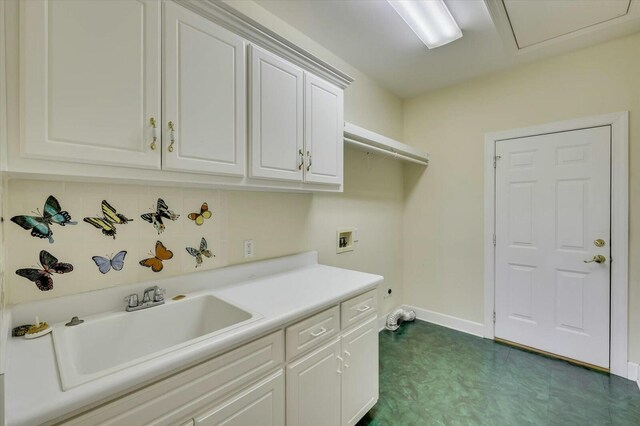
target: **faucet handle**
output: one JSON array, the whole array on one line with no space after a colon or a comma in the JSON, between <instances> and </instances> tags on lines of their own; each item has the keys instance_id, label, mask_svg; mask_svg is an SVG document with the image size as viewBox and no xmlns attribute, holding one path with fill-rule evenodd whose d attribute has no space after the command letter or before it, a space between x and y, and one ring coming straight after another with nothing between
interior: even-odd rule
<instances>
[{"instance_id":1,"label":"faucet handle","mask_svg":"<svg viewBox=\"0 0 640 426\"><path fill-rule=\"evenodd\" d=\"M132 308L134 308L138 306L138 295L135 293L134 293L124 298L124 301L127 302L127 307Z\"/></svg>"},{"instance_id":2,"label":"faucet handle","mask_svg":"<svg viewBox=\"0 0 640 426\"><path fill-rule=\"evenodd\" d=\"M159 302L164 300L165 289L159 288L157 288L154 293L154 302Z\"/></svg>"}]
</instances>

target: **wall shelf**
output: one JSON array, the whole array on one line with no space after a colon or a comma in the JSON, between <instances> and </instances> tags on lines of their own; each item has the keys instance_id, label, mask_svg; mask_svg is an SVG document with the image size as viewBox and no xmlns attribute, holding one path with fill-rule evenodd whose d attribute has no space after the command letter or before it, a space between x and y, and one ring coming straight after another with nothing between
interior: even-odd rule
<instances>
[{"instance_id":1,"label":"wall shelf","mask_svg":"<svg viewBox=\"0 0 640 426\"><path fill-rule=\"evenodd\" d=\"M345 122L344 131L344 142L348 145L360 150L390 156L401 161L409 162L425 166L429 165L429 155L425 152L408 145L376 133L350 123Z\"/></svg>"}]
</instances>

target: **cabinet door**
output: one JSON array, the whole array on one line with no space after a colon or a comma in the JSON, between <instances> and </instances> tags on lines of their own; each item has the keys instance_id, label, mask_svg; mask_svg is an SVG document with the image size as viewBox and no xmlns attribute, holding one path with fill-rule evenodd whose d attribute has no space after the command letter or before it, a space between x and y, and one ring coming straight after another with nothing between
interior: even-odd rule
<instances>
[{"instance_id":1,"label":"cabinet door","mask_svg":"<svg viewBox=\"0 0 640 426\"><path fill-rule=\"evenodd\" d=\"M365 323L342 336L342 345L344 364L342 382L342 425L347 426L355 425L375 404L378 399L378 378L379 374L378 357L378 331L376 327L376 317L374 316Z\"/></svg>"},{"instance_id":2,"label":"cabinet door","mask_svg":"<svg viewBox=\"0 0 640 426\"><path fill-rule=\"evenodd\" d=\"M116 1L88 0L35 0L20 2L21 97L22 117L21 154L28 157L98 164L142 167L160 169L159 141L155 151L151 146L153 132L150 119L160 120L160 3L154 0Z\"/></svg>"},{"instance_id":3,"label":"cabinet door","mask_svg":"<svg viewBox=\"0 0 640 426\"><path fill-rule=\"evenodd\" d=\"M163 168L169 170L188 171L241 176L245 175L246 117L246 96L245 43L243 39L208 20L174 3L166 2L164 6L164 77ZM169 128L168 121L173 122L174 132Z\"/></svg>"},{"instance_id":4,"label":"cabinet door","mask_svg":"<svg viewBox=\"0 0 640 426\"><path fill-rule=\"evenodd\" d=\"M284 374L282 370L224 401L209 411L195 418L195 426L211 426L215 425L234 426L260 425L269 426L285 426L285 417Z\"/></svg>"},{"instance_id":5,"label":"cabinet door","mask_svg":"<svg viewBox=\"0 0 640 426\"><path fill-rule=\"evenodd\" d=\"M309 183L330 184L340 185L343 181L343 130L344 126L343 111L343 91L337 87L311 74L305 73L305 148L306 160L304 181Z\"/></svg>"},{"instance_id":6,"label":"cabinet door","mask_svg":"<svg viewBox=\"0 0 640 426\"><path fill-rule=\"evenodd\" d=\"M292 181L303 181L303 71L272 54L250 45L251 81L250 165L251 177Z\"/></svg>"},{"instance_id":7,"label":"cabinet door","mask_svg":"<svg viewBox=\"0 0 640 426\"><path fill-rule=\"evenodd\" d=\"M340 424L340 399L341 365L339 361L340 343L339 338L297 361L287 366L287 426L336 426Z\"/></svg>"}]
</instances>

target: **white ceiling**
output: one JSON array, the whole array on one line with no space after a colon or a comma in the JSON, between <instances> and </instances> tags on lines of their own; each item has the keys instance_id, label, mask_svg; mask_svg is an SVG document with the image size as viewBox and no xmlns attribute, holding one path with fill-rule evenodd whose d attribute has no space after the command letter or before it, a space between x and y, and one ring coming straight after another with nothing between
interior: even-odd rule
<instances>
[{"instance_id":1,"label":"white ceiling","mask_svg":"<svg viewBox=\"0 0 640 426\"><path fill-rule=\"evenodd\" d=\"M257 0L259 4L355 67L366 73L381 84L402 97L411 97L423 92L453 84L484 74L525 62L564 52L640 30L640 0L632 0L629 12L618 18L624 0L506 0L509 10L514 16L508 15L502 0L444 0L463 32L462 38L446 46L428 50L385 0ZM555 5L571 3L563 15L565 19L549 19L555 16ZM528 44L516 45L513 31L521 30ZM518 29L510 26L516 14ZM595 7L587 7L592 3L600 3Z\"/></svg>"}]
</instances>

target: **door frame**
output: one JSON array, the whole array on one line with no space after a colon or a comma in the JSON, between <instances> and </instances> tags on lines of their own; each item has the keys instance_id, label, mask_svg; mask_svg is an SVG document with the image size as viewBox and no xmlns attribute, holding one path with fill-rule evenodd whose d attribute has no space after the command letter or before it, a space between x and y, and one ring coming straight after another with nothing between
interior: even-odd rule
<instances>
[{"instance_id":1,"label":"door frame","mask_svg":"<svg viewBox=\"0 0 640 426\"><path fill-rule=\"evenodd\" d=\"M628 378L628 247L629 208L628 111L614 113L551 123L535 126L485 134L484 189L484 338L494 339L495 279L495 248L494 244L495 222L495 145L497 141L604 126L611 126L611 256L613 260L611 264L610 355L610 373Z\"/></svg>"}]
</instances>

